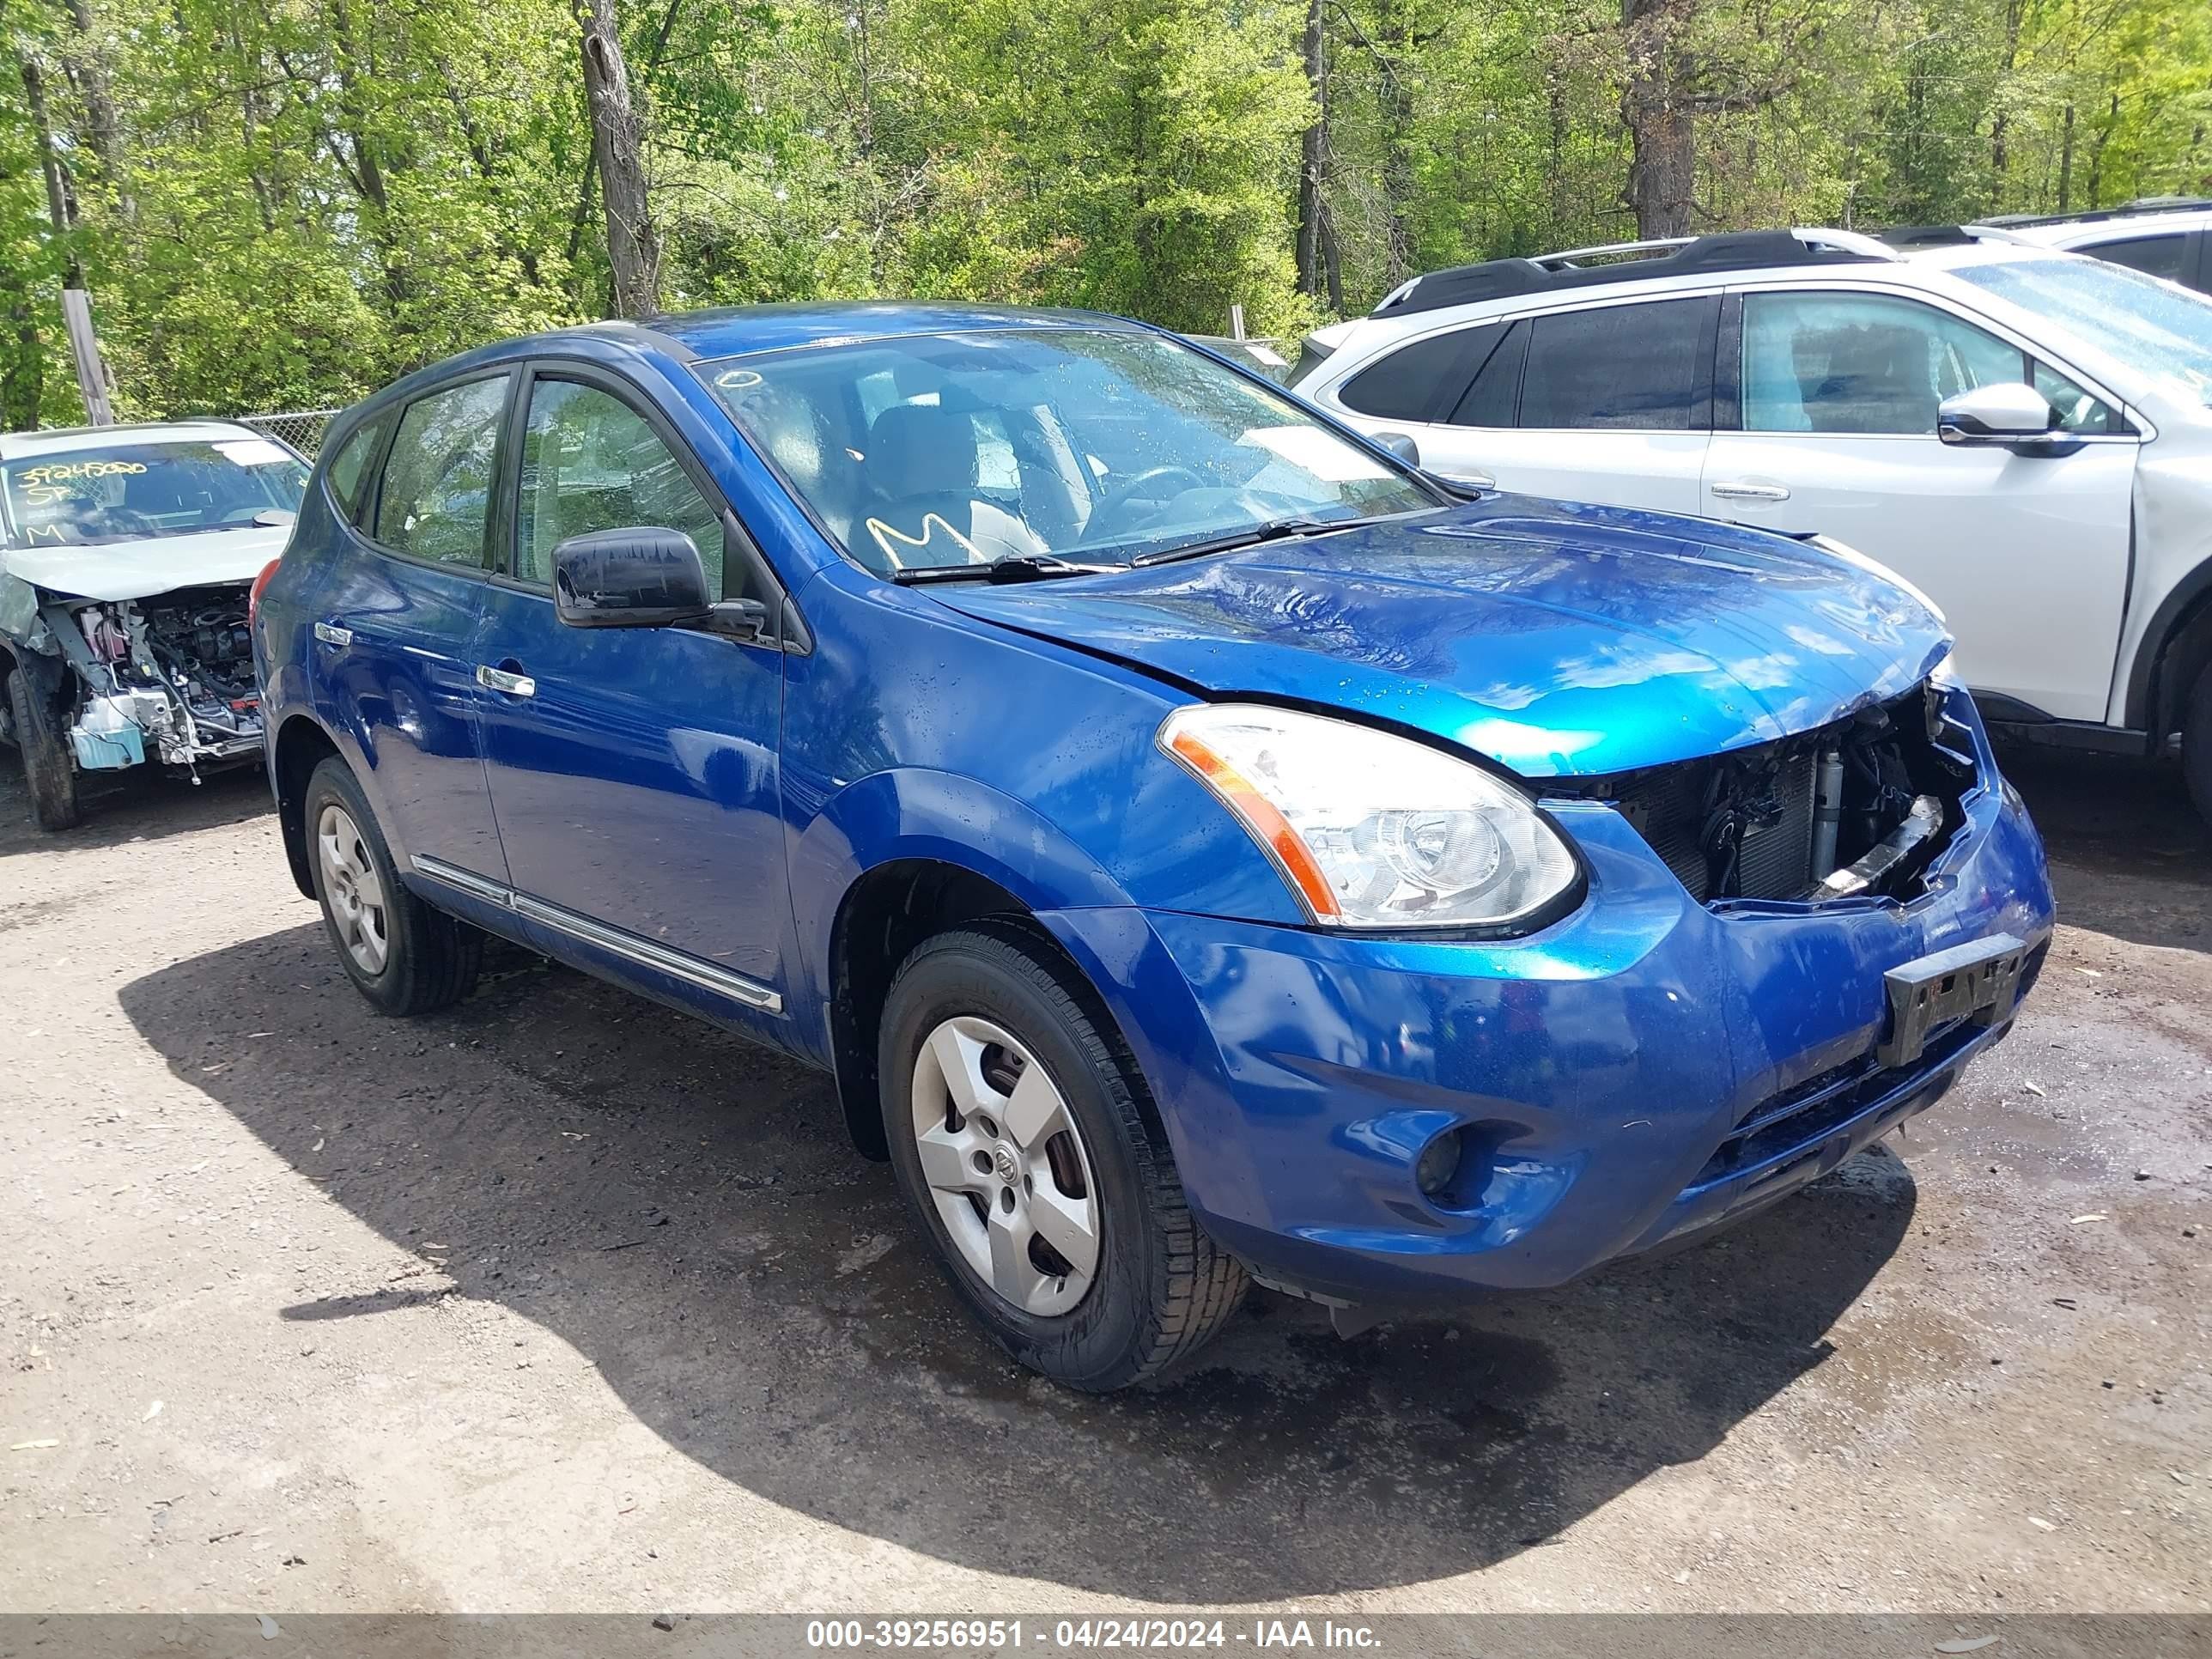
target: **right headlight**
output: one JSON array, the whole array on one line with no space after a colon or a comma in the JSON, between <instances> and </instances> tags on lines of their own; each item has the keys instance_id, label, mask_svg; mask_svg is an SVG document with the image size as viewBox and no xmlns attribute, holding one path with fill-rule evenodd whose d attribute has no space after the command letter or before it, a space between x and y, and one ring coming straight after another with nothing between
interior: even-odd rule
<instances>
[{"instance_id":1,"label":"right headlight","mask_svg":"<svg viewBox=\"0 0 2212 1659\"><path fill-rule=\"evenodd\" d=\"M1524 795L1480 768L1423 744L1366 726L1265 705L1212 704L1179 708L1159 729L1158 745L1206 784L1270 855L1316 923L1347 928L1496 927L1530 918L1571 888L1578 878L1574 856Z\"/></svg>"}]
</instances>

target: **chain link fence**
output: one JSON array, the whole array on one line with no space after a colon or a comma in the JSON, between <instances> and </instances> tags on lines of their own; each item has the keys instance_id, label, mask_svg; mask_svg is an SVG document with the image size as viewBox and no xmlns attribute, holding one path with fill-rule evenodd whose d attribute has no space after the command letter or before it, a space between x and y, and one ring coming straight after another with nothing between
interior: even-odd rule
<instances>
[{"instance_id":1,"label":"chain link fence","mask_svg":"<svg viewBox=\"0 0 2212 1659\"><path fill-rule=\"evenodd\" d=\"M237 417L240 422L284 441L312 461L318 456L325 428L338 410L324 410L243 416Z\"/></svg>"}]
</instances>

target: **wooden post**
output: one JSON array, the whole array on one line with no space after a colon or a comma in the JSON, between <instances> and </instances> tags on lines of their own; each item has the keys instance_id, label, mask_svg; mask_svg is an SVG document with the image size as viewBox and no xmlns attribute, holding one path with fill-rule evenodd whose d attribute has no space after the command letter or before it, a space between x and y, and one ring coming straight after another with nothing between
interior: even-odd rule
<instances>
[{"instance_id":1,"label":"wooden post","mask_svg":"<svg viewBox=\"0 0 2212 1659\"><path fill-rule=\"evenodd\" d=\"M107 377L92 322L88 293L82 289L65 288L61 295L63 316L89 426L112 425L114 418L107 394Z\"/></svg>"}]
</instances>

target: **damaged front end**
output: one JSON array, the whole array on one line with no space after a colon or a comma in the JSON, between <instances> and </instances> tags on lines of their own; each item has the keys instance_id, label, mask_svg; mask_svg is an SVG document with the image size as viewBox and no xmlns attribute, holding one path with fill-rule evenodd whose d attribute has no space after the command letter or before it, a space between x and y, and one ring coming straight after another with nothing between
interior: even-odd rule
<instances>
[{"instance_id":1,"label":"damaged front end","mask_svg":"<svg viewBox=\"0 0 2212 1659\"><path fill-rule=\"evenodd\" d=\"M1620 811L1654 849L1693 898L1710 906L1747 901L1815 902L1857 896L1909 899L1964 822L1963 799L1978 783L1971 738L1947 714L1948 690L1933 678L1903 695L1790 738L1697 759L1586 779L1547 781L1547 793L1606 801Z\"/></svg>"},{"instance_id":2,"label":"damaged front end","mask_svg":"<svg viewBox=\"0 0 2212 1659\"><path fill-rule=\"evenodd\" d=\"M44 632L77 682L77 698L63 702L67 741L76 766L86 773L118 770L152 761L184 770L197 781L201 769L253 758L260 750L262 722L247 625L248 589L245 584L216 584L183 588L137 599L95 602L48 597L39 609Z\"/></svg>"}]
</instances>

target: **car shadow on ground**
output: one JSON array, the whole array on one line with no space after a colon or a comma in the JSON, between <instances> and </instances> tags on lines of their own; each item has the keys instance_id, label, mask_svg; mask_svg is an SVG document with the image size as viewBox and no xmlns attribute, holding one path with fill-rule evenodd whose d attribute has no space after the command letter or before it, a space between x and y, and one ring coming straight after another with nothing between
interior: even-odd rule
<instances>
[{"instance_id":1,"label":"car shadow on ground","mask_svg":"<svg viewBox=\"0 0 2212 1659\"><path fill-rule=\"evenodd\" d=\"M273 810L269 781L260 765L234 766L205 774L200 785L147 768L126 772L82 792L82 820L74 830L43 832L33 820L18 758L13 748L0 743L0 860L18 854L100 848L165 837L235 823Z\"/></svg>"},{"instance_id":2,"label":"car shadow on ground","mask_svg":"<svg viewBox=\"0 0 2212 1659\"><path fill-rule=\"evenodd\" d=\"M1579 1285L1340 1340L1312 1306L1261 1295L1182 1379L1103 1401L1055 1391L987 1349L924 1255L884 1169L852 1153L825 1079L606 986L509 951L469 1004L416 1023L373 1017L336 969L319 927L306 924L162 968L124 987L122 1007L178 1077L210 1096L342 1206L398 1246L440 1255L458 1294L504 1304L574 1346L642 1422L706 1468L781 1505L964 1566L1170 1601L1257 1601L1434 1579L1532 1549L1662 1468L1698 1458L1832 1352L1826 1334L1905 1237L1917 1197L1903 1164L1881 1149L1706 1247L1616 1267ZM270 1316L302 1321L379 1318L444 1292L435 1276L386 1283L332 1285ZM1839 1447L1872 1381L1839 1377L1844 1408L1820 1416Z\"/></svg>"},{"instance_id":3,"label":"car shadow on ground","mask_svg":"<svg viewBox=\"0 0 2212 1659\"><path fill-rule=\"evenodd\" d=\"M2000 765L2027 801L2046 843L2061 922L2132 943L2202 951L2212 951L2212 829L2194 811L2178 765L2014 744L2000 750Z\"/></svg>"}]
</instances>

